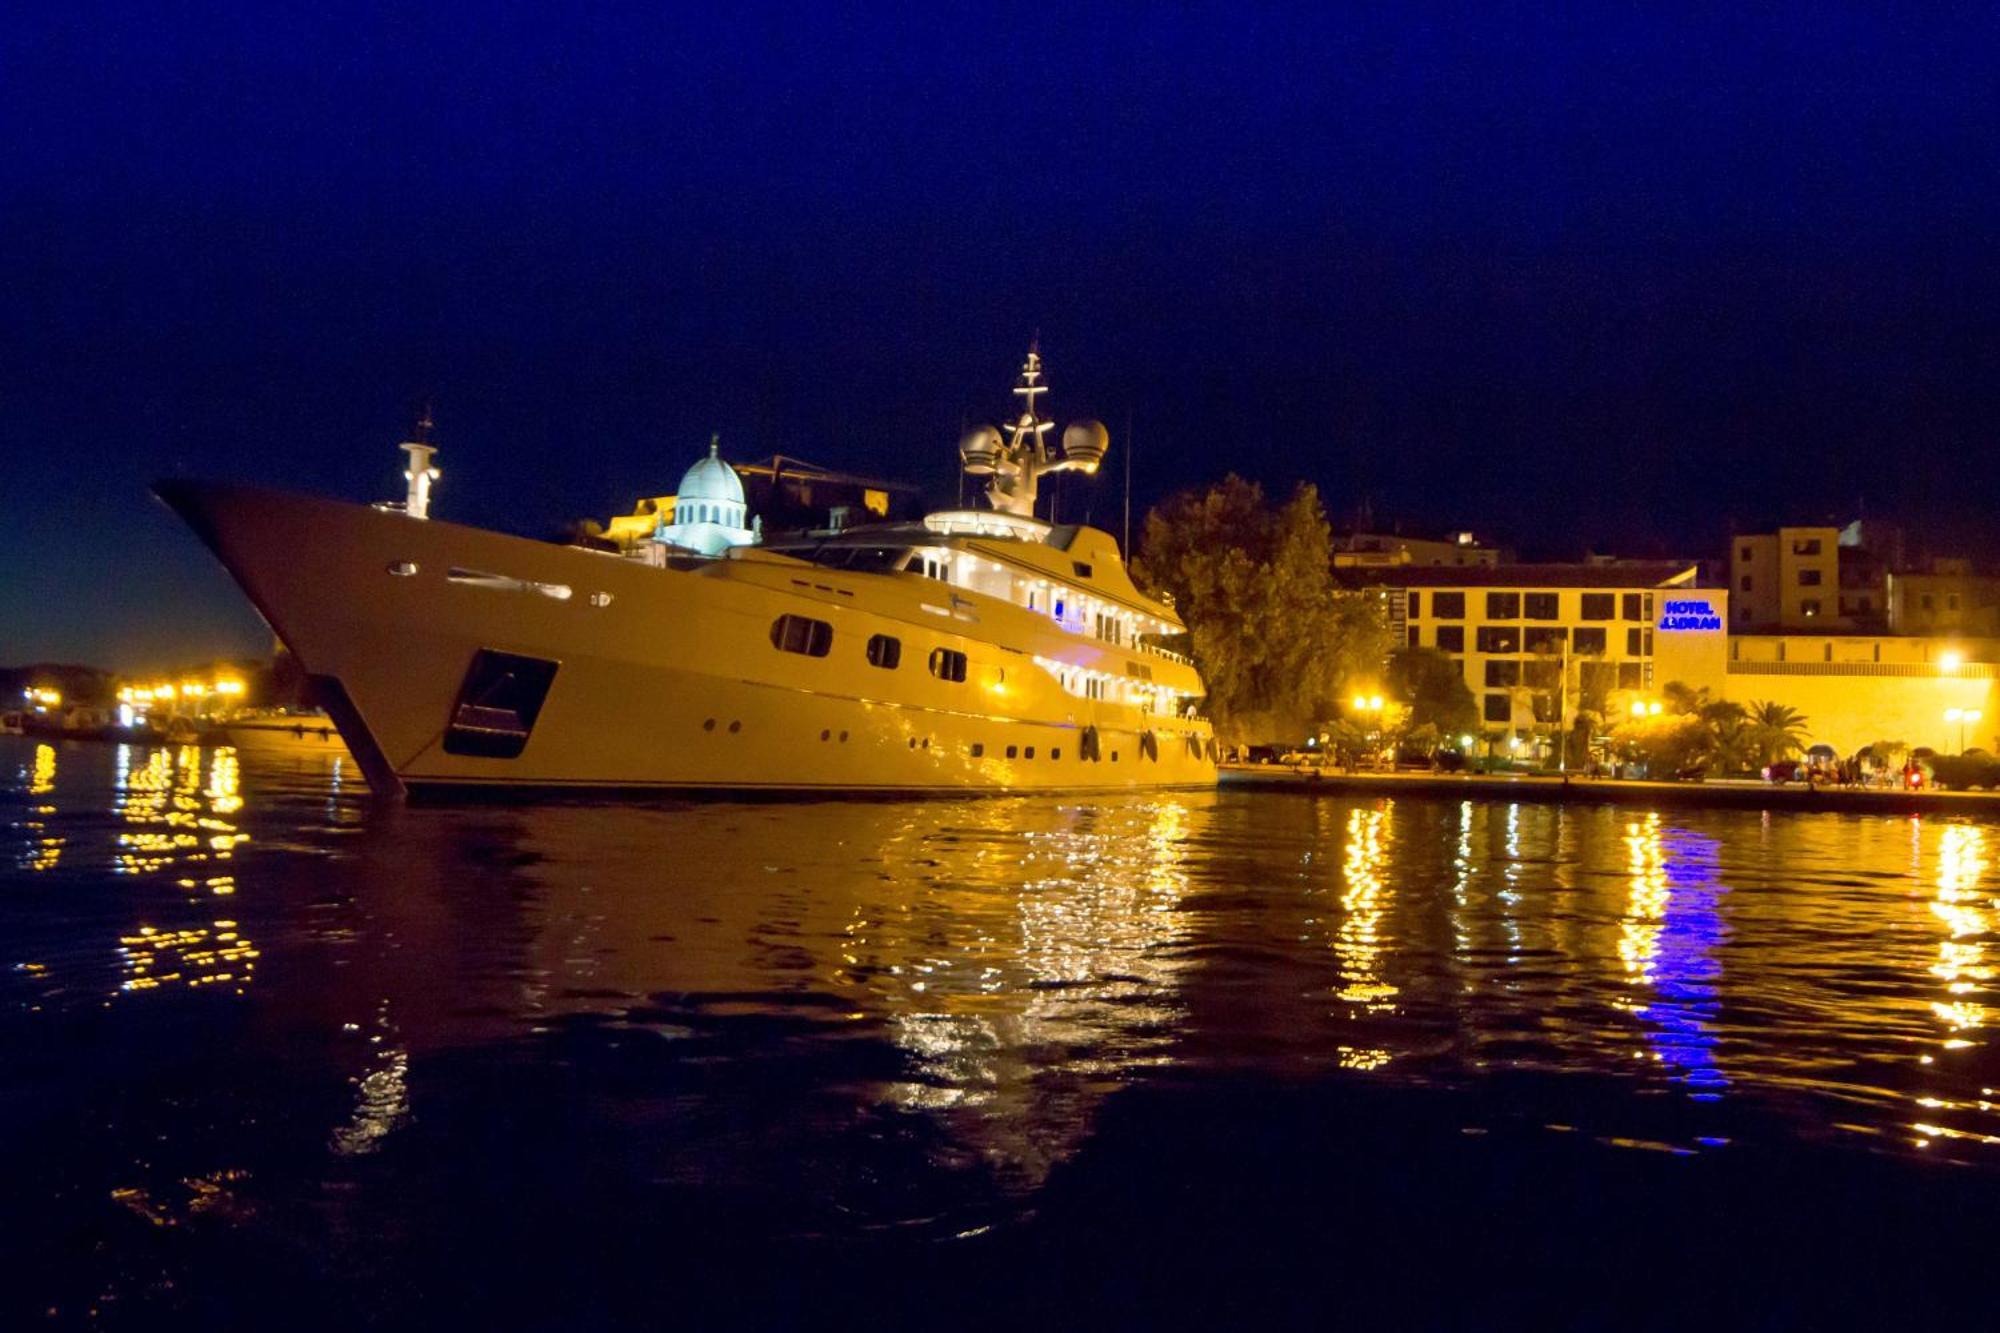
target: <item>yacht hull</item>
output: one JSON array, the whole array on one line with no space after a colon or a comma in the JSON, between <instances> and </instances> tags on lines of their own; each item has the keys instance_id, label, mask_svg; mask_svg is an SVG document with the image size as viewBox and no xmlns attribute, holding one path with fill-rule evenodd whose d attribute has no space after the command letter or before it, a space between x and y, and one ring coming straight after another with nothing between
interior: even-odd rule
<instances>
[{"instance_id":1,"label":"yacht hull","mask_svg":"<svg viewBox=\"0 0 2000 1333\"><path fill-rule=\"evenodd\" d=\"M1206 723L1066 694L1037 663L1044 653L1073 652L1031 613L997 603L979 608L911 575L834 573L782 557L693 562L674 568L341 502L229 484L164 482L155 490L209 545L307 673L375 790L390 794L577 790L917 794L1136 789L1215 784L1215 749ZM779 650L772 626L787 613L831 626L831 645L819 656ZM940 647L966 654L966 680L941 679L925 665ZM868 660L863 646L881 635L898 640L901 661L886 669Z\"/></svg>"}]
</instances>

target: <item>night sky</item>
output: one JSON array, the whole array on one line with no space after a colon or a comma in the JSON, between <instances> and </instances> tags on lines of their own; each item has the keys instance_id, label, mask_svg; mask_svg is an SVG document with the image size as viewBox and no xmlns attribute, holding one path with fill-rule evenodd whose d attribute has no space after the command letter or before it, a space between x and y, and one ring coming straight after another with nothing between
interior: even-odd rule
<instances>
[{"instance_id":1,"label":"night sky","mask_svg":"<svg viewBox=\"0 0 2000 1333\"><path fill-rule=\"evenodd\" d=\"M0 40L0 663L60 658L123 668L267 648L268 636L208 554L144 490L161 474L221 475L372 501L400 494L396 446L421 400L435 401L443 476L433 514L537 534L671 488L714 430L738 460L779 452L927 483L950 496L960 422L999 418L1027 338L1039 330L1056 416L1136 423L1139 503L1233 469L1277 487L1313 479L1338 520L1364 501L1411 532L1467 525L1538 554L1721 555L1728 526L1872 513L1988 551L2000 393L2000 22L1991 6L1649 6L1116 7L1086 3L1003 7L441 6L428 18L398 9L35 5ZM1089 501L1115 529L1117 456Z\"/></svg>"}]
</instances>

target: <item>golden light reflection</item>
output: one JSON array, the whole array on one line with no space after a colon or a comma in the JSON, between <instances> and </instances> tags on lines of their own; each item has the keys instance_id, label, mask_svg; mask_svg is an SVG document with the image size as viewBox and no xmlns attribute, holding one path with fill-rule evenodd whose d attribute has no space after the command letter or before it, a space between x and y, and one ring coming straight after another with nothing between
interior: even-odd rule
<instances>
[{"instance_id":1,"label":"golden light reflection","mask_svg":"<svg viewBox=\"0 0 2000 1333\"><path fill-rule=\"evenodd\" d=\"M228 986L240 994L253 978L258 951L238 930L236 921L221 919L208 926L165 930L143 925L133 934L120 937L119 953L125 977L119 989L126 993L144 992L178 985L193 988Z\"/></svg>"},{"instance_id":2,"label":"golden light reflection","mask_svg":"<svg viewBox=\"0 0 2000 1333\"><path fill-rule=\"evenodd\" d=\"M1342 1001L1376 1011L1391 1009L1398 990L1378 972L1383 950L1382 925L1390 894L1384 874L1389 856L1391 802L1384 802L1377 809L1354 808L1348 815L1343 873L1345 888L1340 902L1345 913L1332 945L1342 967L1343 983L1337 994Z\"/></svg>"},{"instance_id":3,"label":"golden light reflection","mask_svg":"<svg viewBox=\"0 0 2000 1333\"><path fill-rule=\"evenodd\" d=\"M59 862L65 842L64 837L51 833L46 819L57 811L53 804L38 802L31 800L28 818L21 823L30 841L24 859L25 869L36 872L51 870ZM58 753L52 745L44 743L36 745L27 791L30 798L45 797L54 791Z\"/></svg>"},{"instance_id":4,"label":"golden light reflection","mask_svg":"<svg viewBox=\"0 0 2000 1333\"><path fill-rule=\"evenodd\" d=\"M1669 899L1665 852L1658 813L1649 813L1644 820L1627 822L1624 839L1627 857L1628 889L1627 910L1621 921L1619 956L1630 981L1642 985L1651 982Z\"/></svg>"},{"instance_id":5,"label":"golden light reflection","mask_svg":"<svg viewBox=\"0 0 2000 1333\"><path fill-rule=\"evenodd\" d=\"M1994 968L1985 960L1985 940L1994 927L1989 904L1981 898L1979 885L1986 868L1984 827L1970 824L1952 824L1945 827L1939 844L1936 896L1929 909L1944 924L1948 934L1939 946L1939 958L1928 970L1943 982L1948 998L1932 1002L1932 1011L1950 1032L1946 1045L1954 1049L1970 1044L1966 1034L1989 1024L1989 1008L1974 998L1994 976Z\"/></svg>"},{"instance_id":6,"label":"golden light reflection","mask_svg":"<svg viewBox=\"0 0 2000 1333\"><path fill-rule=\"evenodd\" d=\"M209 754L205 784L203 751L197 746L145 750L143 766L132 766L134 747L120 745L116 773L114 811L128 827L118 835L113 870L128 874L147 873L185 862L226 860L247 836L225 817L242 809L239 762L234 747L220 747Z\"/></svg>"},{"instance_id":7,"label":"golden light reflection","mask_svg":"<svg viewBox=\"0 0 2000 1333\"><path fill-rule=\"evenodd\" d=\"M1049 1115L1037 1052L1065 1050L1064 1071L1088 1081L1065 1096L1094 1100L1132 1071L1162 1061L1179 1005L1176 975L1184 964L1170 948L1184 927L1178 909L1188 889L1184 846L1193 818L1184 798L1100 806L998 803L969 806L951 828L916 820L877 843L885 876L912 888L892 905L856 903L841 931L830 980L860 1015L886 1010L892 1039L910 1056L910 1076L884 1084L882 1097L897 1108L949 1113L1020 1183L1035 1183L1072 1151L1088 1120L1081 1114Z\"/></svg>"}]
</instances>

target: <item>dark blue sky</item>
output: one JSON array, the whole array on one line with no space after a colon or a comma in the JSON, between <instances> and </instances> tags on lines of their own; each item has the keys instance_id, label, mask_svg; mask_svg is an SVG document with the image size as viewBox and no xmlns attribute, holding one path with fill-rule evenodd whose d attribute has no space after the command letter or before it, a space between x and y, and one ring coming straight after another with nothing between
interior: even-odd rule
<instances>
[{"instance_id":1,"label":"dark blue sky","mask_svg":"<svg viewBox=\"0 0 2000 1333\"><path fill-rule=\"evenodd\" d=\"M1990 7L1333 7L917 6L521 6L402 9L94 7L14 19L0 54L0 461L0 662L62 657L122 666L263 647L257 622L217 568L143 489L162 473L225 475L372 500L397 493L396 452L416 400L435 400L444 471L437 513L536 533L672 485L714 429L737 458L779 451L949 486L960 420L997 417L1028 334L1039 328L1059 416L1136 417L1140 500L1235 469L1277 486L1314 479L1338 516L1362 499L1411 528L1470 525L1542 552L1718 553L1728 525L1868 510L1986 542L2000 389L1999 21Z\"/></svg>"}]
</instances>

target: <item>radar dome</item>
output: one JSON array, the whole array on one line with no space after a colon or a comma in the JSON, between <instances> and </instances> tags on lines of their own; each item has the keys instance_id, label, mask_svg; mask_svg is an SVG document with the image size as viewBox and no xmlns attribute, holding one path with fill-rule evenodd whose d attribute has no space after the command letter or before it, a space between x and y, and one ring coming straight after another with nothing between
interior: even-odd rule
<instances>
[{"instance_id":1,"label":"radar dome","mask_svg":"<svg viewBox=\"0 0 2000 1333\"><path fill-rule=\"evenodd\" d=\"M999 459L1002 443L1000 432L994 427L988 425L974 428L963 437L960 447L964 470L977 474L993 473Z\"/></svg>"},{"instance_id":2,"label":"radar dome","mask_svg":"<svg viewBox=\"0 0 2000 1333\"><path fill-rule=\"evenodd\" d=\"M1087 420L1073 424L1066 429L1063 436L1063 451L1066 458L1076 460L1086 471L1095 472L1109 447L1108 431L1102 423L1094 420Z\"/></svg>"}]
</instances>

